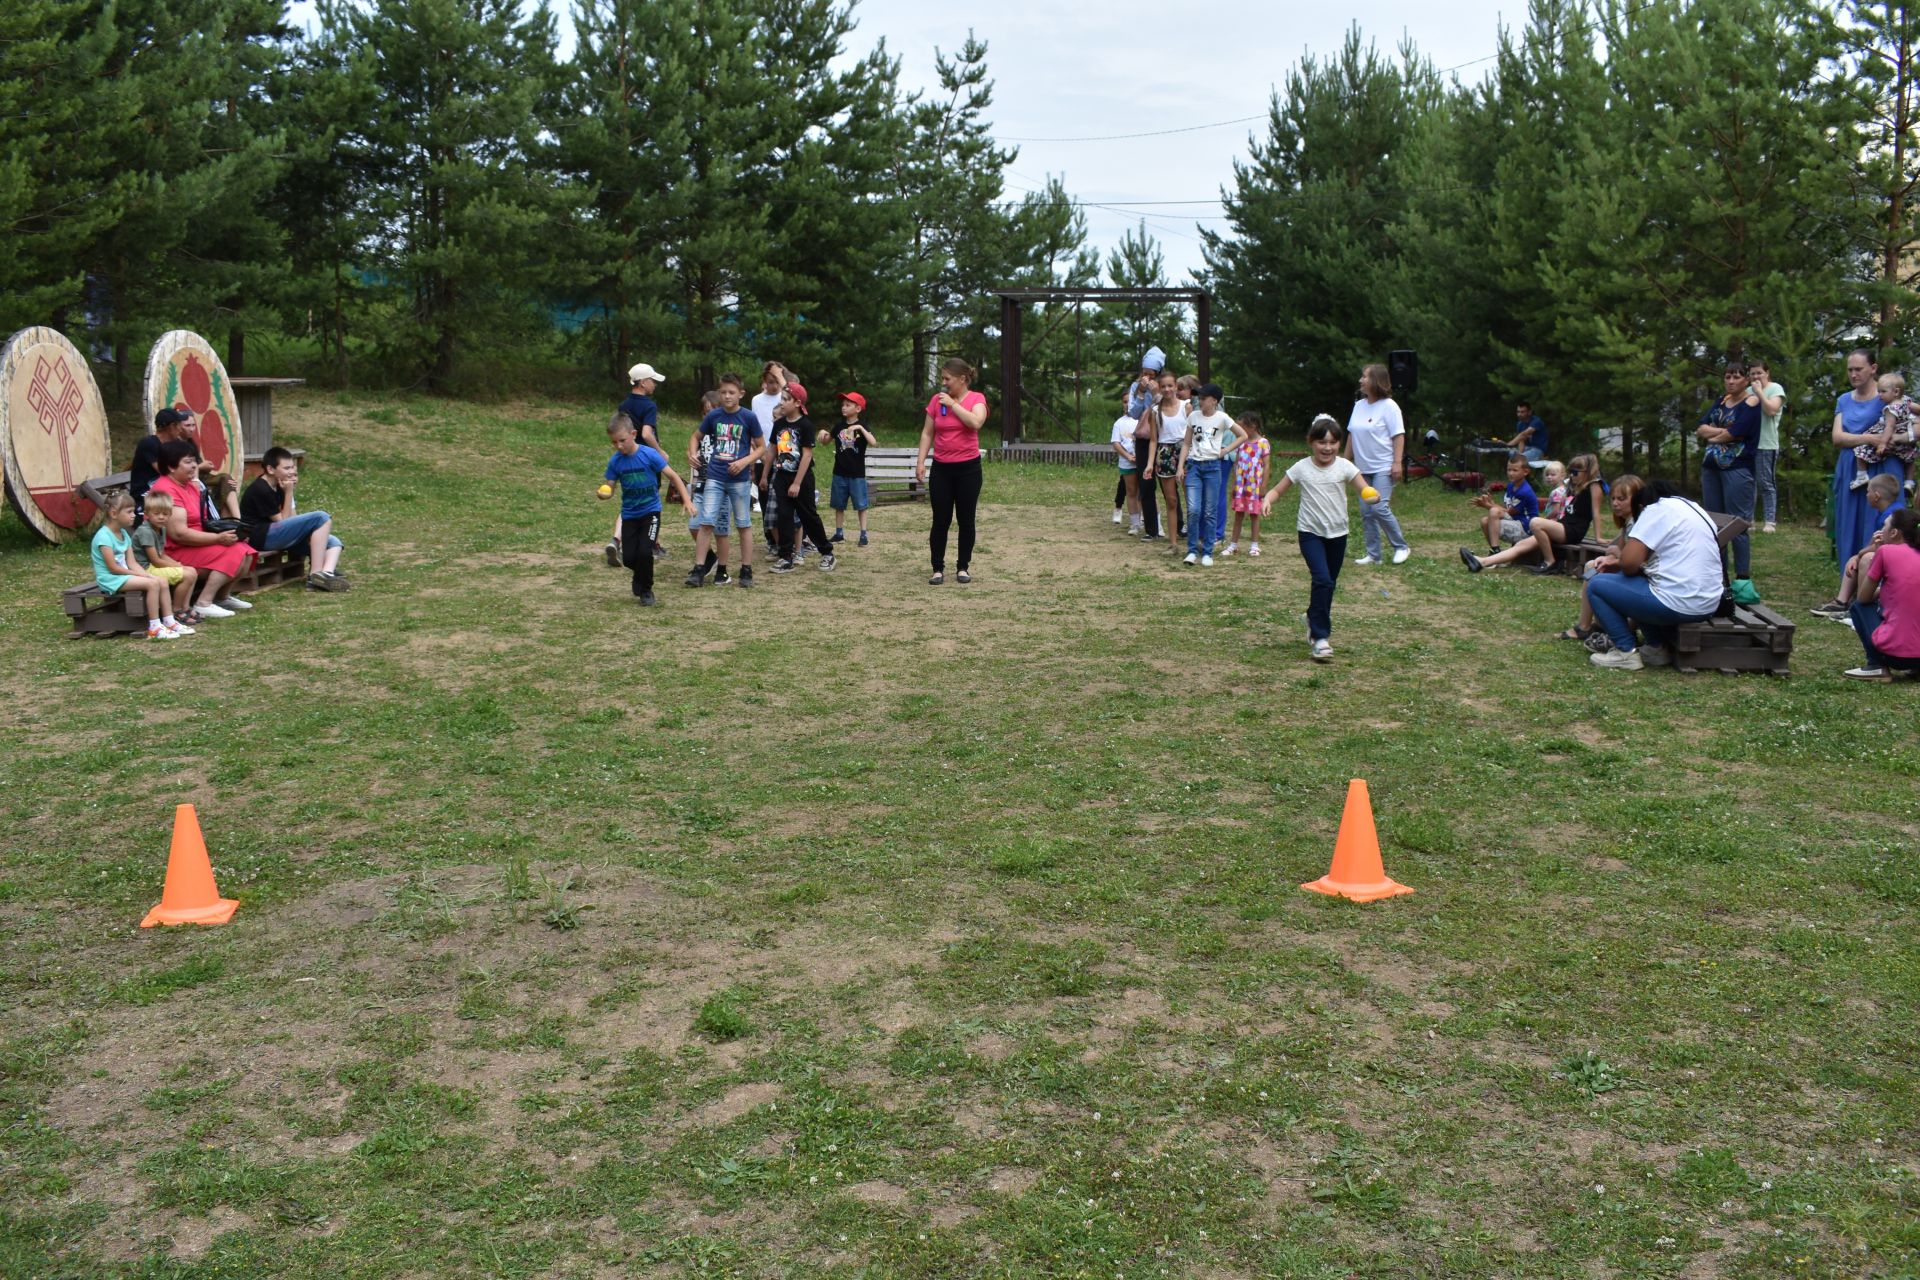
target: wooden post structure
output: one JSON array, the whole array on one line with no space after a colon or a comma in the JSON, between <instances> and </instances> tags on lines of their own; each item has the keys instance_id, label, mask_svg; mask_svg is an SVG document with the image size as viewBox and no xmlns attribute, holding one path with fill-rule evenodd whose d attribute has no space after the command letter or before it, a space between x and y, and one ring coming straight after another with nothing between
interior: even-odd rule
<instances>
[{"instance_id":1,"label":"wooden post structure","mask_svg":"<svg viewBox=\"0 0 1920 1280\"><path fill-rule=\"evenodd\" d=\"M1010 445L1017 441L1021 433L1021 393L1020 362L1023 303L1006 293L1001 293L1001 374L1002 434L1003 444Z\"/></svg>"},{"instance_id":2,"label":"wooden post structure","mask_svg":"<svg viewBox=\"0 0 1920 1280\"><path fill-rule=\"evenodd\" d=\"M1097 288L1012 288L996 291L1000 300L1001 358L1001 423L1003 444L1012 445L1020 439L1022 428L1022 317L1025 304L1064 303L1105 302L1138 302L1154 304L1186 304L1195 308L1197 374L1203 381L1211 379L1211 296L1206 290L1193 288Z\"/></svg>"}]
</instances>

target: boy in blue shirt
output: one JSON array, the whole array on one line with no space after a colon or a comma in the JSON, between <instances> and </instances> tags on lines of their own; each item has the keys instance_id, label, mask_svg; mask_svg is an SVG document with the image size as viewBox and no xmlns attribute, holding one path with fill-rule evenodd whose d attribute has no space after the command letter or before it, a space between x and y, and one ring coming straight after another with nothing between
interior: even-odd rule
<instances>
[{"instance_id":1,"label":"boy in blue shirt","mask_svg":"<svg viewBox=\"0 0 1920 1280\"><path fill-rule=\"evenodd\" d=\"M662 509L660 486L662 478L670 484L684 509L691 512L691 497L680 477L668 465L663 453L639 442L635 425L625 413L615 413L608 426L608 435L616 450L609 460L598 496L604 501L611 497L617 485L621 496L620 525L624 564L632 571L632 591L644 607L656 604L653 592L654 564L653 546L658 536Z\"/></svg>"},{"instance_id":2,"label":"boy in blue shirt","mask_svg":"<svg viewBox=\"0 0 1920 1280\"><path fill-rule=\"evenodd\" d=\"M1516 452L1510 456L1507 466L1507 480L1501 505L1496 506L1491 498L1485 495L1476 496L1474 503L1487 511L1481 522L1490 553L1497 553L1501 543L1513 544L1531 535L1530 524L1539 513L1538 499L1529 482L1529 462L1524 454Z\"/></svg>"},{"instance_id":3,"label":"boy in blue shirt","mask_svg":"<svg viewBox=\"0 0 1920 1280\"><path fill-rule=\"evenodd\" d=\"M634 425L640 443L665 454L657 435L657 407L651 397L652 390L665 378L649 364L643 362L630 368L630 393L620 404L617 411L627 416ZM604 550L608 566L617 567L623 562L620 539L620 525L622 517L617 517L613 537ZM664 558L665 548L656 541L652 549L656 558Z\"/></svg>"},{"instance_id":4,"label":"boy in blue shirt","mask_svg":"<svg viewBox=\"0 0 1920 1280\"><path fill-rule=\"evenodd\" d=\"M750 535L754 464L766 455L767 445L756 414L740 406L745 384L739 373L725 373L719 380L720 407L709 412L697 430L701 449L711 446L696 526L695 566L684 583L689 587L703 586L708 548L717 543L718 559L714 585L727 583L728 538L731 527L741 529L739 586L752 587L752 541Z\"/></svg>"}]
</instances>

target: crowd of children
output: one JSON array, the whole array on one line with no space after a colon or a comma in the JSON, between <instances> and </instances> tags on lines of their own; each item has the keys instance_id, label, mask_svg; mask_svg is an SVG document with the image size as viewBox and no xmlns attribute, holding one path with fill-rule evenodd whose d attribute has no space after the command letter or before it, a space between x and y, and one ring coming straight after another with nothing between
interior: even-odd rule
<instances>
[{"instance_id":1,"label":"crowd of children","mask_svg":"<svg viewBox=\"0 0 1920 1280\"><path fill-rule=\"evenodd\" d=\"M1260 414L1248 410L1231 417L1222 410L1226 397L1218 385L1171 373L1159 348L1147 351L1138 377L1128 386L1109 440L1119 474L1115 489L1113 520L1146 543L1170 539L1186 545L1181 564L1206 569L1242 550L1251 558L1262 555L1261 524L1288 489L1300 489L1295 538L1311 582L1306 618L1309 657L1321 663L1333 659L1331 606L1350 531L1345 489L1357 491L1370 540L1369 554L1355 563L1380 564L1388 558L1380 539L1392 540L1391 563L1403 564L1411 553L1386 498L1404 466L1404 421L1387 393L1387 370L1374 364L1362 371L1359 396L1346 429L1331 415L1316 416L1307 433L1308 452L1276 482L1269 484L1274 451Z\"/></svg>"},{"instance_id":2,"label":"crowd of children","mask_svg":"<svg viewBox=\"0 0 1920 1280\"><path fill-rule=\"evenodd\" d=\"M754 585L752 525L759 512L772 574L789 574L815 552L821 572L835 570L849 506L856 512L859 546L869 544L866 453L877 441L862 419L867 403L858 391L838 394L838 423L818 427L808 415L811 395L782 365L770 361L762 370L760 389L743 408L746 381L737 373L724 373L702 402L702 418L686 444L687 478L672 470L658 436L658 413L652 394L665 377L648 363L636 364L629 372L631 392L614 413L606 430L613 449L598 492L603 501L619 494L621 507L605 554L609 565L624 565L632 574L632 593L643 606L655 606L654 561L668 555L658 537L665 493L671 492L682 506L693 542L693 561L684 585ZM833 462L829 499L836 527L829 536L817 507L816 451L831 449ZM737 545L737 576L729 573Z\"/></svg>"}]
</instances>

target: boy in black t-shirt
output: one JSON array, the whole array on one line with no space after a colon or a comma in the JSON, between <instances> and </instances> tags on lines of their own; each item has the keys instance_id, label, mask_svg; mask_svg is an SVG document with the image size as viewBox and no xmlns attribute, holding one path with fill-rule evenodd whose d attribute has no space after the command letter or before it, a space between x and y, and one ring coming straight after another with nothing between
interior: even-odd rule
<instances>
[{"instance_id":1,"label":"boy in black t-shirt","mask_svg":"<svg viewBox=\"0 0 1920 1280\"><path fill-rule=\"evenodd\" d=\"M792 381L783 389L776 412L772 453L773 465L770 488L776 504L774 521L780 537L780 558L771 569L776 573L790 572L794 566L797 536L794 519L823 556L819 569L832 572L837 562L816 508L812 467L815 433L811 423L803 415L808 395L803 385Z\"/></svg>"},{"instance_id":2,"label":"boy in black t-shirt","mask_svg":"<svg viewBox=\"0 0 1920 1280\"><path fill-rule=\"evenodd\" d=\"M191 423L191 415L168 407L155 415L153 432L142 437L135 446L129 474L128 490L136 505L136 515L144 519L144 497L160 474L159 454L162 445L182 435L182 424Z\"/></svg>"},{"instance_id":3,"label":"boy in black t-shirt","mask_svg":"<svg viewBox=\"0 0 1920 1280\"><path fill-rule=\"evenodd\" d=\"M297 462L289 450L275 445L262 456L262 474L251 483L241 498L240 508L248 542L260 552L292 550L304 543L310 570L306 579L308 589L333 592L348 590L351 584L337 571L343 543L332 532L330 514L324 511L297 513L294 494L299 478Z\"/></svg>"},{"instance_id":4,"label":"boy in black t-shirt","mask_svg":"<svg viewBox=\"0 0 1920 1280\"><path fill-rule=\"evenodd\" d=\"M820 445L832 444L835 450L830 499L836 522L831 542L838 543L844 540L844 515L849 502L855 507L859 526L859 546L868 545L867 511L870 505L865 467L866 449L879 443L860 419L867 402L859 392L845 392L838 397L842 422L837 431L823 428L819 434Z\"/></svg>"}]
</instances>

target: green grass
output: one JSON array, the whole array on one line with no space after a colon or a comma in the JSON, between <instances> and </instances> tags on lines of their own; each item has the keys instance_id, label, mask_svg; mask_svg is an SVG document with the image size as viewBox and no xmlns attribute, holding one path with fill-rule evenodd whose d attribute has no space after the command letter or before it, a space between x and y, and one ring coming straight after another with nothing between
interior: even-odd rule
<instances>
[{"instance_id":1,"label":"green grass","mask_svg":"<svg viewBox=\"0 0 1920 1280\"><path fill-rule=\"evenodd\" d=\"M1176 1276L1255 1277L1920 1276L1915 690L1851 684L1852 633L1802 612L1832 586L1816 529L1755 539L1759 588L1801 625L1791 679L1598 672L1552 633L1571 620L1571 584L1500 572L1468 577L1450 557L1473 512L1423 481L1395 497L1419 554L1397 570L1347 568L1335 607L1337 663L1304 661L1304 577L1283 520L1260 558L1188 572L1108 524L1106 468L990 467L973 586L926 587L924 509L878 508L873 546L756 589L682 590L685 524L669 518L661 609L642 612L598 555L613 513L591 497L604 457L601 404L491 406L304 392L277 406L281 438L310 451L302 502L336 513L357 587L345 596L268 592L252 612L171 647L64 639L55 590L85 576L83 548L43 548L1 517L0 912L0 1277ZM159 894L172 803L195 802L234 922L191 932L135 928ZM1298 890L1325 870L1349 777L1368 779L1389 871L1417 894L1364 908Z\"/></svg>"}]
</instances>

